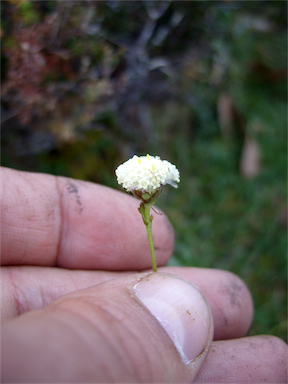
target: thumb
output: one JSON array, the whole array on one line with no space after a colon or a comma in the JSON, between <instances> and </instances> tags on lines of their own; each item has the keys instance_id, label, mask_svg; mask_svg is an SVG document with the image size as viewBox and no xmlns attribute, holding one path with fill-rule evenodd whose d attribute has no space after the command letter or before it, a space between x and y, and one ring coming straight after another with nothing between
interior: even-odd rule
<instances>
[{"instance_id":1,"label":"thumb","mask_svg":"<svg viewBox=\"0 0 288 384\"><path fill-rule=\"evenodd\" d=\"M211 312L208 303L199 289L184 279L168 274L154 273L152 274L140 274L117 279L62 297L43 309L24 314L2 325L2 382L155 382L191 382L197 374L208 352L213 336L213 324Z\"/></svg>"}]
</instances>

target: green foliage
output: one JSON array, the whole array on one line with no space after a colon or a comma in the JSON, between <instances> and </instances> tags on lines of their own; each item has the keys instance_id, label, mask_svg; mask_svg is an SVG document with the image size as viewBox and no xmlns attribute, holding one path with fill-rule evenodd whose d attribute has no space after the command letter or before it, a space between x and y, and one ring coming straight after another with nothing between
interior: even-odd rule
<instances>
[{"instance_id":1,"label":"green foliage","mask_svg":"<svg viewBox=\"0 0 288 384\"><path fill-rule=\"evenodd\" d=\"M40 19L39 16L39 14L35 9L33 5L33 1L23 0L25 1L19 1L18 4L16 2L18 9L19 7L19 16L27 26L36 23L38 23Z\"/></svg>"}]
</instances>

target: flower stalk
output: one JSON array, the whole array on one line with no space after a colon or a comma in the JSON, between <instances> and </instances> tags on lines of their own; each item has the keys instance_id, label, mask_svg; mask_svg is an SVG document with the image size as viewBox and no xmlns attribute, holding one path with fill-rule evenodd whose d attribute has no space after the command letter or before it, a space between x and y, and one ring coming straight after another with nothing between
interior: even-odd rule
<instances>
[{"instance_id":1,"label":"flower stalk","mask_svg":"<svg viewBox=\"0 0 288 384\"><path fill-rule=\"evenodd\" d=\"M149 244L153 272L157 272L157 265L156 261L154 245L152 231L152 225L153 215L150 215L151 208L156 202L163 188L161 185L157 191L154 194L150 193L133 190L132 193L136 198L141 200L140 206L138 209L142 216L143 221L147 232Z\"/></svg>"},{"instance_id":2,"label":"flower stalk","mask_svg":"<svg viewBox=\"0 0 288 384\"><path fill-rule=\"evenodd\" d=\"M157 272L157 266L154 247L152 231L152 225L153 215L150 215L150 210L153 204L141 202L139 210L142 216L143 221L147 232L151 257L152 265L153 272Z\"/></svg>"}]
</instances>

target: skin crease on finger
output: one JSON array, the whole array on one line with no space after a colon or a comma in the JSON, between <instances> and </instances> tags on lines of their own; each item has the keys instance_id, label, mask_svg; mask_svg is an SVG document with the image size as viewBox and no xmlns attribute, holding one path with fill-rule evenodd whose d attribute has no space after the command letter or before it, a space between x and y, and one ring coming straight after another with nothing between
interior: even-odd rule
<instances>
[{"instance_id":1,"label":"skin crease on finger","mask_svg":"<svg viewBox=\"0 0 288 384\"><path fill-rule=\"evenodd\" d=\"M41 174L16 171L1 167L1 176L4 181L1 202L1 220L2 228L1 261L2 265L26 265L59 266L64 268L77 269L135 270L148 268L151 263L146 231L138 210L140 203L133 197L110 188L83 181ZM164 214L160 215L155 214L153 222L153 232L156 256L159 265L165 264L171 255L174 247L174 235L173 228ZM135 254L140 255L135 259Z\"/></svg>"}]
</instances>

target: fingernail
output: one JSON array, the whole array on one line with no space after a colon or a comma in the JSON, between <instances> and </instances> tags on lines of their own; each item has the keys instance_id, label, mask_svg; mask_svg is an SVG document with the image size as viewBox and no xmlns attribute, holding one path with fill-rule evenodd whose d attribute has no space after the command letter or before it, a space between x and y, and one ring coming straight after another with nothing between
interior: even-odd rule
<instances>
[{"instance_id":1,"label":"fingernail","mask_svg":"<svg viewBox=\"0 0 288 384\"><path fill-rule=\"evenodd\" d=\"M134 286L134 292L136 296L158 320L170 337L179 353L184 363L189 364L205 352L210 344L213 333L213 321L209 305L205 297L199 289L188 281L179 277L172 275L156 273L147 276Z\"/></svg>"}]
</instances>

